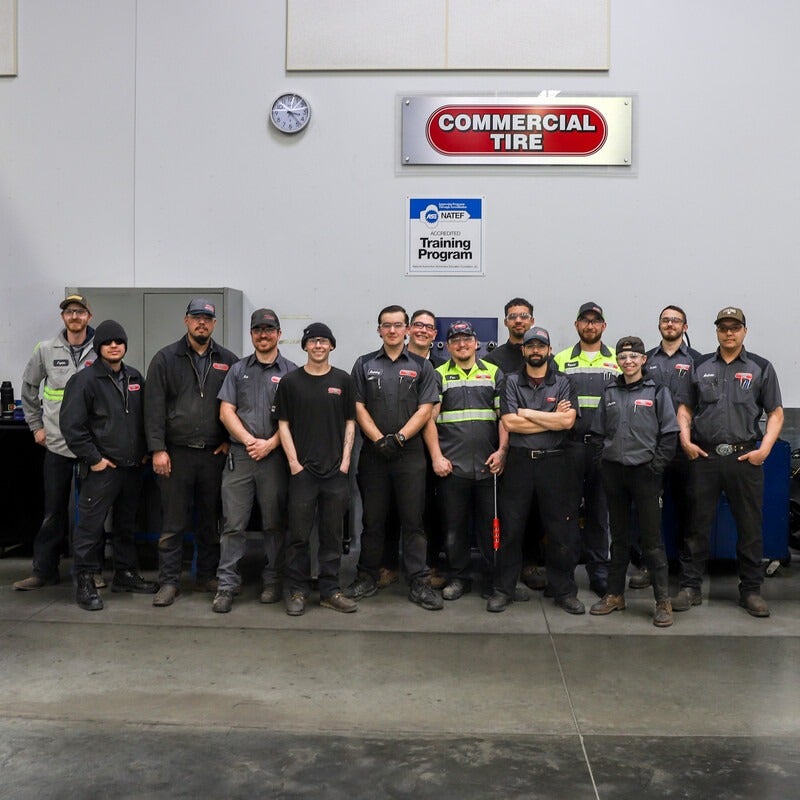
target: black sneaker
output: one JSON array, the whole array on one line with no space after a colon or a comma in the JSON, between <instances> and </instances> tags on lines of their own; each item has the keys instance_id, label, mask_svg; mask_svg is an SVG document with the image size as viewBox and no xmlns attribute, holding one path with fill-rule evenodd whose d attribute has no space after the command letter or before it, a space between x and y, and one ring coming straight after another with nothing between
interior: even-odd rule
<instances>
[{"instance_id":1,"label":"black sneaker","mask_svg":"<svg viewBox=\"0 0 800 800\"><path fill-rule=\"evenodd\" d=\"M357 577L352 584L344 589L343 593L346 597L357 600L375 595L378 590L377 584L372 577L366 574L362 574Z\"/></svg>"},{"instance_id":2,"label":"black sneaker","mask_svg":"<svg viewBox=\"0 0 800 800\"><path fill-rule=\"evenodd\" d=\"M116 570L111 585L111 591L115 593L126 592L149 594L155 594L159 588L157 582L147 581L135 571L129 570L120 571Z\"/></svg>"},{"instance_id":3,"label":"black sneaker","mask_svg":"<svg viewBox=\"0 0 800 800\"><path fill-rule=\"evenodd\" d=\"M444 603L441 593L435 590L429 585L422 581L417 581L411 584L409 591L409 600L415 603L424 609L429 610L442 610Z\"/></svg>"},{"instance_id":4,"label":"black sneaker","mask_svg":"<svg viewBox=\"0 0 800 800\"><path fill-rule=\"evenodd\" d=\"M93 577L90 572L83 571L77 574L76 585L76 603L82 608L89 611L100 610L104 608L103 602L94 583Z\"/></svg>"}]
</instances>

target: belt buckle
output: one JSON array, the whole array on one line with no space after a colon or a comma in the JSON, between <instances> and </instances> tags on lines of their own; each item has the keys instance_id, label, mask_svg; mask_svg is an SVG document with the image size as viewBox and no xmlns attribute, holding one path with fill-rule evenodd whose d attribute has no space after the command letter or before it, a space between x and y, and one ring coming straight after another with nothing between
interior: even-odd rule
<instances>
[{"instance_id":1,"label":"belt buckle","mask_svg":"<svg viewBox=\"0 0 800 800\"><path fill-rule=\"evenodd\" d=\"M719 444L715 446L715 451L717 455L722 456L728 456L734 453L735 449L734 445L725 443L726 444Z\"/></svg>"},{"instance_id":2,"label":"belt buckle","mask_svg":"<svg viewBox=\"0 0 800 800\"><path fill-rule=\"evenodd\" d=\"M540 450L530 450L529 455L532 460L536 460L540 458L544 455L544 451Z\"/></svg>"}]
</instances>

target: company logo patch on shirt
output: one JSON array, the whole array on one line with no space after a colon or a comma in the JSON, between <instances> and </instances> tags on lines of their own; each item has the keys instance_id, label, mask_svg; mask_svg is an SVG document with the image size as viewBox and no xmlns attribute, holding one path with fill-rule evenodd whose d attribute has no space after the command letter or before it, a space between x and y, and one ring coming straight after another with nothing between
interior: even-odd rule
<instances>
[{"instance_id":1,"label":"company logo patch on shirt","mask_svg":"<svg viewBox=\"0 0 800 800\"><path fill-rule=\"evenodd\" d=\"M492 378L491 374L487 373L483 374L484 373L479 373L474 376L476 380L477 379L482 379L491 380Z\"/></svg>"},{"instance_id":2,"label":"company logo patch on shirt","mask_svg":"<svg viewBox=\"0 0 800 800\"><path fill-rule=\"evenodd\" d=\"M68 366L68 362L69 363L67 359L54 359L53 362L53 367L64 367Z\"/></svg>"},{"instance_id":3,"label":"company logo patch on shirt","mask_svg":"<svg viewBox=\"0 0 800 800\"><path fill-rule=\"evenodd\" d=\"M653 400L649 399L637 399L634 401L634 405L637 406L651 407L654 405Z\"/></svg>"},{"instance_id":4,"label":"company logo patch on shirt","mask_svg":"<svg viewBox=\"0 0 800 800\"><path fill-rule=\"evenodd\" d=\"M681 377L683 376L690 370L691 366L690 364L686 364L676 363L674 369L678 372Z\"/></svg>"},{"instance_id":5,"label":"company logo patch on shirt","mask_svg":"<svg viewBox=\"0 0 800 800\"><path fill-rule=\"evenodd\" d=\"M140 391L141 387L139 383L129 383L128 387L129 391Z\"/></svg>"},{"instance_id":6,"label":"company logo patch on shirt","mask_svg":"<svg viewBox=\"0 0 800 800\"><path fill-rule=\"evenodd\" d=\"M616 363L612 362L603 362L603 367L607 369L610 369L616 371L618 366Z\"/></svg>"},{"instance_id":7,"label":"company logo patch on shirt","mask_svg":"<svg viewBox=\"0 0 800 800\"><path fill-rule=\"evenodd\" d=\"M557 397L553 396L549 396L551 397L547 397L546 400L548 402L557 402Z\"/></svg>"},{"instance_id":8,"label":"company logo patch on shirt","mask_svg":"<svg viewBox=\"0 0 800 800\"><path fill-rule=\"evenodd\" d=\"M271 381L274 383L279 383L281 379L281 376L275 375L274 374L271 378Z\"/></svg>"},{"instance_id":9,"label":"company logo patch on shirt","mask_svg":"<svg viewBox=\"0 0 800 800\"><path fill-rule=\"evenodd\" d=\"M418 374L416 370L412 370L400 369L399 372L400 377L405 377L416 378Z\"/></svg>"},{"instance_id":10,"label":"company logo patch on shirt","mask_svg":"<svg viewBox=\"0 0 800 800\"><path fill-rule=\"evenodd\" d=\"M92 360L87 360L84 365L84 368L89 367L95 362Z\"/></svg>"},{"instance_id":11,"label":"company logo patch on shirt","mask_svg":"<svg viewBox=\"0 0 800 800\"><path fill-rule=\"evenodd\" d=\"M343 393L342 392L341 388L335 387L328 387L327 392L330 394L336 395L340 395Z\"/></svg>"},{"instance_id":12,"label":"company logo patch on shirt","mask_svg":"<svg viewBox=\"0 0 800 800\"><path fill-rule=\"evenodd\" d=\"M735 374L735 379L739 381L740 385L743 389L750 389L751 383L753 377L752 373L740 372Z\"/></svg>"},{"instance_id":13,"label":"company logo patch on shirt","mask_svg":"<svg viewBox=\"0 0 800 800\"><path fill-rule=\"evenodd\" d=\"M216 363L216 362L212 364L213 368L218 370L227 372L229 368L229 365L222 363Z\"/></svg>"}]
</instances>

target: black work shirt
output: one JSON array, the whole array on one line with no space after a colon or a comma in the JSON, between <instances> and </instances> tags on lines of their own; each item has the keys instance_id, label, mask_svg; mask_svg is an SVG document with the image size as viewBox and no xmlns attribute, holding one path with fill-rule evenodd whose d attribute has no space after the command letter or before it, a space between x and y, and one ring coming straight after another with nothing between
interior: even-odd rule
<instances>
[{"instance_id":1,"label":"black work shirt","mask_svg":"<svg viewBox=\"0 0 800 800\"><path fill-rule=\"evenodd\" d=\"M500 399L500 411L501 417L507 414L516 414L520 408L551 412L556 411L558 403L562 400L570 400L573 409L579 414L577 392L569 377L556 370L551 361L548 366L544 381L536 386L532 386L525 367L506 376ZM554 430L526 434L511 432L509 438L509 446L535 450L544 450L557 449L563 446L568 436L568 430Z\"/></svg>"},{"instance_id":2,"label":"black work shirt","mask_svg":"<svg viewBox=\"0 0 800 800\"><path fill-rule=\"evenodd\" d=\"M679 399L691 408L693 415L693 441L701 444L713 444L745 442L761 438L762 434L759 422L763 413L773 411L782 405L781 395L777 376L770 361L743 349L730 364L726 364L718 350L714 353L703 357L694 364L688 397Z\"/></svg>"},{"instance_id":3,"label":"black work shirt","mask_svg":"<svg viewBox=\"0 0 800 800\"><path fill-rule=\"evenodd\" d=\"M361 356L356 361L352 370L356 402L362 403L383 435L398 432L424 403L436 404L439 399L438 385L433 368L428 360L417 358L404 349L394 361L386 354L385 349L381 349ZM420 436L413 436L405 446L422 447Z\"/></svg>"},{"instance_id":4,"label":"black work shirt","mask_svg":"<svg viewBox=\"0 0 800 800\"><path fill-rule=\"evenodd\" d=\"M522 345L517 343L512 343L510 340L505 343L495 348L485 356L483 360L498 366L506 376L517 371L523 366L524 362L522 351Z\"/></svg>"},{"instance_id":5,"label":"black work shirt","mask_svg":"<svg viewBox=\"0 0 800 800\"><path fill-rule=\"evenodd\" d=\"M702 357L700 352L689 347L685 342L681 342L679 349L671 355L667 354L662 348L661 344L647 352L647 359L643 371L646 377L650 378L658 385L666 385L675 401L679 403L679 398L687 396L691 379L692 365Z\"/></svg>"}]
</instances>

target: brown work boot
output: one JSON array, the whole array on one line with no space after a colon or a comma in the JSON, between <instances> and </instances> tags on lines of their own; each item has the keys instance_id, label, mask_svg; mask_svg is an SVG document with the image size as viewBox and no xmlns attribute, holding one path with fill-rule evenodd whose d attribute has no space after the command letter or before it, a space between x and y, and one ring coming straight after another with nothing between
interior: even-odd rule
<instances>
[{"instance_id":1,"label":"brown work boot","mask_svg":"<svg viewBox=\"0 0 800 800\"><path fill-rule=\"evenodd\" d=\"M590 608L590 614L595 615L606 615L611 613L616 610L624 610L626 606L624 595L605 594L602 599L593 604Z\"/></svg>"},{"instance_id":2,"label":"brown work boot","mask_svg":"<svg viewBox=\"0 0 800 800\"><path fill-rule=\"evenodd\" d=\"M166 607L171 605L174 603L175 599L180 593L179 587L171 584L163 584L159 589L153 598L152 605L158 607Z\"/></svg>"},{"instance_id":3,"label":"brown work boot","mask_svg":"<svg viewBox=\"0 0 800 800\"><path fill-rule=\"evenodd\" d=\"M766 601L762 598L760 594L750 593L740 598L739 605L746 609L749 614L756 617L770 617L770 611Z\"/></svg>"},{"instance_id":4,"label":"brown work boot","mask_svg":"<svg viewBox=\"0 0 800 800\"><path fill-rule=\"evenodd\" d=\"M38 589L48 585L57 585L60 581L60 577L56 575L46 578L33 575L29 577L13 583L13 589L17 591L28 591Z\"/></svg>"},{"instance_id":5,"label":"brown work boot","mask_svg":"<svg viewBox=\"0 0 800 800\"><path fill-rule=\"evenodd\" d=\"M378 589L383 589L399 581L399 571L385 567L380 567L378 579L376 583Z\"/></svg>"},{"instance_id":6,"label":"brown work boot","mask_svg":"<svg viewBox=\"0 0 800 800\"><path fill-rule=\"evenodd\" d=\"M345 613L352 613L358 611L358 605L356 601L345 596L340 590L333 594L320 599L320 607L328 608Z\"/></svg>"},{"instance_id":7,"label":"brown work boot","mask_svg":"<svg viewBox=\"0 0 800 800\"><path fill-rule=\"evenodd\" d=\"M435 567L430 569L429 583L430 587L436 590L441 590L447 585L448 581L447 576L438 571Z\"/></svg>"},{"instance_id":8,"label":"brown work boot","mask_svg":"<svg viewBox=\"0 0 800 800\"><path fill-rule=\"evenodd\" d=\"M657 627L670 627L673 623L672 606L670 600L666 599L667 600L661 600L656 602L655 610L653 620L653 625Z\"/></svg>"},{"instance_id":9,"label":"brown work boot","mask_svg":"<svg viewBox=\"0 0 800 800\"><path fill-rule=\"evenodd\" d=\"M689 587L683 587L678 592L671 600L672 611L681 612L689 610L692 606L696 606L702 604L702 596L700 590Z\"/></svg>"}]
</instances>

